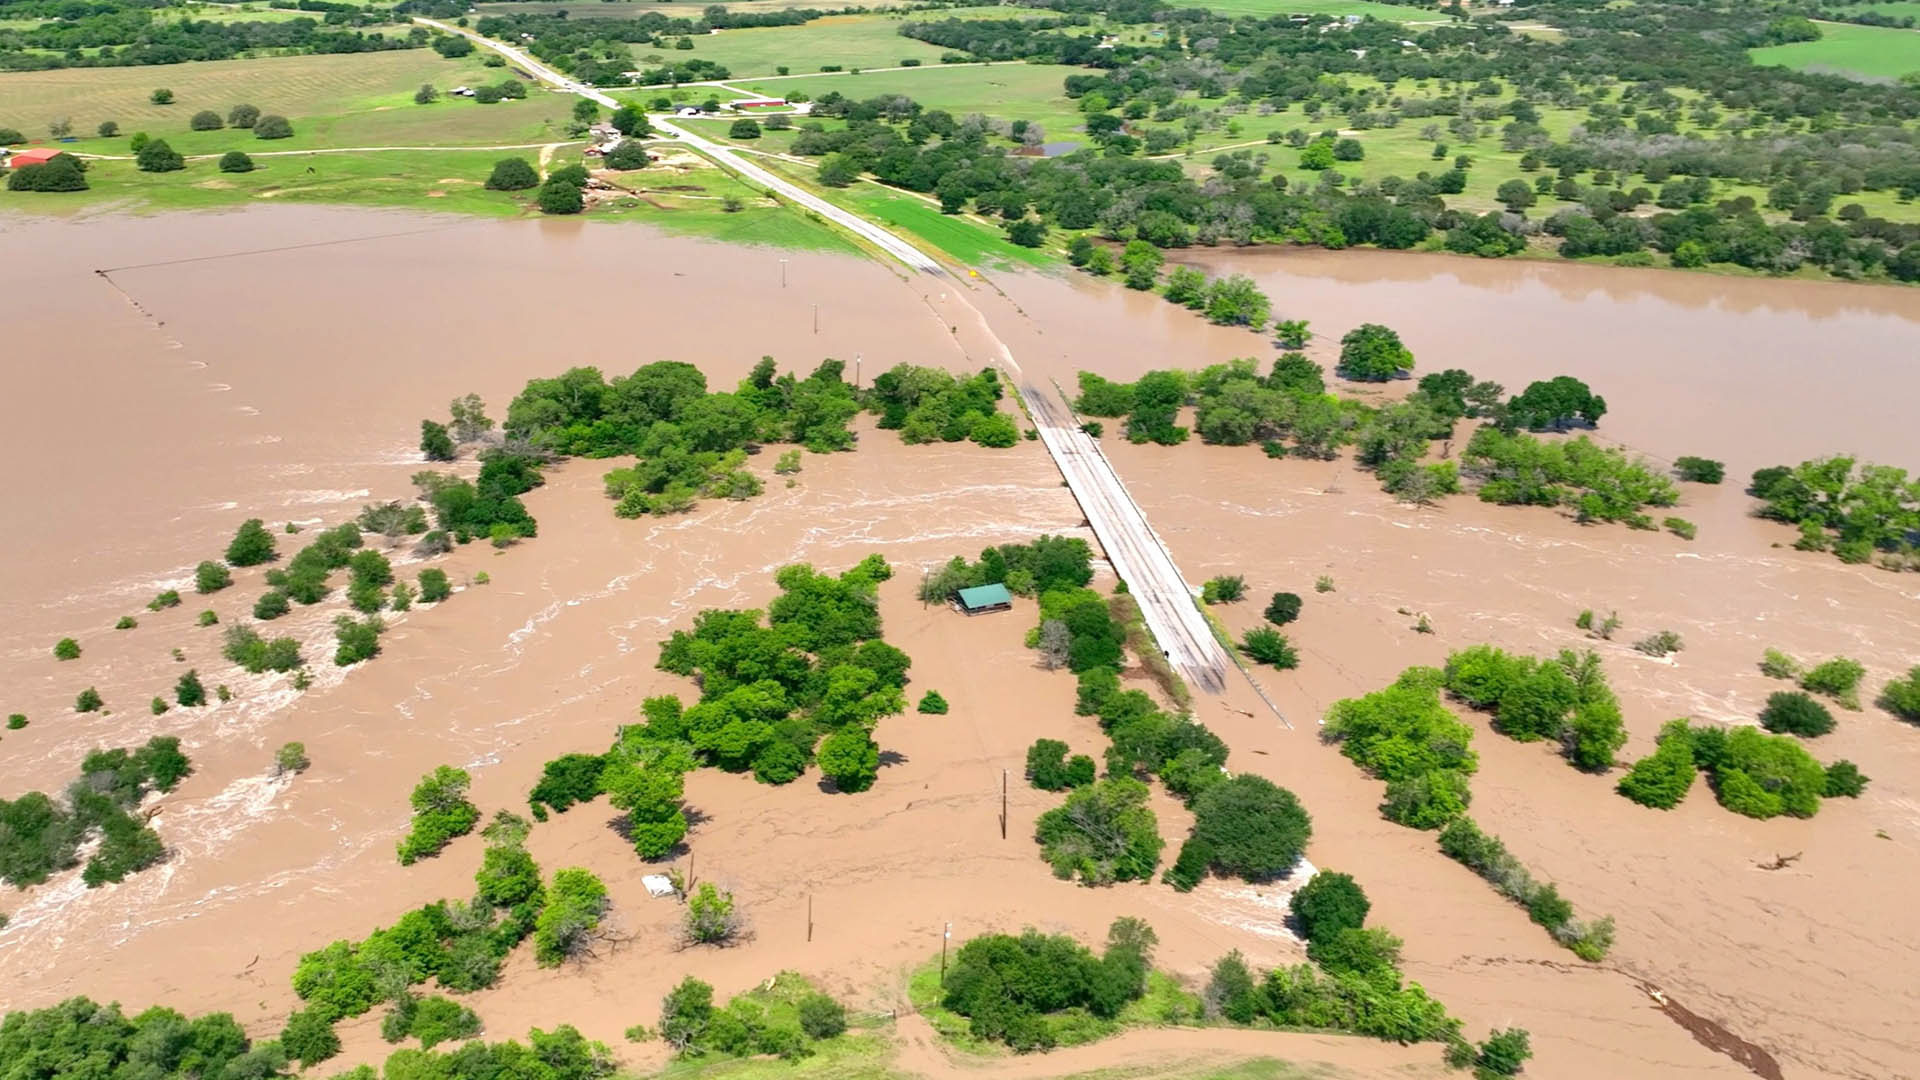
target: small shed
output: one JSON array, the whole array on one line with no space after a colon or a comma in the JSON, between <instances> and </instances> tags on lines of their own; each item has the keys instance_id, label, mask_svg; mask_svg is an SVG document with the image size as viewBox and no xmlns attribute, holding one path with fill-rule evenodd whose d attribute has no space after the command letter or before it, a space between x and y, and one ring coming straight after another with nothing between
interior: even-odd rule
<instances>
[{"instance_id":1,"label":"small shed","mask_svg":"<svg viewBox=\"0 0 1920 1080\"><path fill-rule=\"evenodd\" d=\"M968 616L992 612L1012 610L1012 597L1004 584L995 583L955 591L954 600L959 609Z\"/></svg>"},{"instance_id":2,"label":"small shed","mask_svg":"<svg viewBox=\"0 0 1920 1080\"><path fill-rule=\"evenodd\" d=\"M14 152L7 161L12 168L20 168L30 165L45 164L62 151L52 148L38 147Z\"/></svg>"}]
</instances>

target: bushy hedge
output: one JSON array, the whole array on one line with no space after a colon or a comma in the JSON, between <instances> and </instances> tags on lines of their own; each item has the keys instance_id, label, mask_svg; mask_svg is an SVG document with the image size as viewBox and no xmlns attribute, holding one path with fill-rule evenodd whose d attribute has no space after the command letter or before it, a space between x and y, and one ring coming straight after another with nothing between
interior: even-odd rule
<instances>
[{"instance_id":1,"label":"bushy hedge","mask_svg":"<svg viewBox=\"0 0 1920 1080\"><path fill-rule=\"evenodd\" d=\"M163 859L166 847L151 826L131 813L149 791L171 792L192 769L175 736L155 736L139 748L92 751L81 763L79 778L67 788L64 802L32 790L11 801L0 799L0 880L21 889L47 881L53 874L77 865L80 846L93 836L101 841L81 873L87 888L114 883Z\"/></svg>"},{"instance_id":2,"label":"bushy hedge","mask_svg":"<svg viewBox=\"0 0 1920 1080\"><path fill-rule=\"evenodd\" d=\"M1509 853L1498 837L1482 832L1471 819L1462 815L1449 824L1440 834L1441 851L1483 877L1501 893L1528 910L1530 917L1581 958L1591 961L1602 959L1613 942L1613 922L1610 915L1587 923L1574 919L1572 905L1560 897L1554 884L1537 882L1520 861Z\"/></svg>"},{"instance_id":3,"label":"bushy hedge","mask_svg":"<svg viewBox=\"0 0 1920 1080\"><path fill-rule=\"evenodd\" d=\"M1066 935L1046 936L1030 929L1019 935L988 935L972 939L960 948L946 976L943 1005L969 1019L971 1032L978 1037L1004 1043L1018 1051L1045 1050L1057 1043L1050 1016L1080 1010L1107 1020L1144 993L1156 937L1144 923L1134 919L1119 919L1110 930L1106 950L1099 956Z\"/></svg>"}]
</instances>

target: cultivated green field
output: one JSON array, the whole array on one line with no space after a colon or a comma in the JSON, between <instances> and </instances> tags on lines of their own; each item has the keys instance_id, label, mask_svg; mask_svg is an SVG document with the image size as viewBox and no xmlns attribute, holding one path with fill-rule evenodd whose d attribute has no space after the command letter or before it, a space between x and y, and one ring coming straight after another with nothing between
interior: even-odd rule
<instances>
[{"instance_id":1,"label":"cultivated green field","mask_svg":"<svg viewBox=\"0 0 1920 1080\"><path fill-rule=\"evenodd\" d=\"M497 2L475 4L479 15L539 15L564 14L572 18L630 18L657 12L670 18L699 19L703 9L714 4L693 0L682 2L649 2L642 0L531 0L527 2ZM803 8L824 9L861 8L891 6L889 0L837 0L828 5L816 0L715 0L716 4L730 10L775 11Z\"/></svg>"},{"instance_id":2,"label":"cultivated green field","mask_svg":"<svg viewBox=\"0 0 1920 1080\"><path fill-rule=\"evenodd\" d=\"M801 90L815 98L831 90L861 100L885 94L905 94L928 109L945 109L958 116L975 111L994 117L1027 119L1043 123L1051 138L1073 138L1071 131L1082 123L1078 109L1064 96L1064 78L1071 74L1085 74L1087 69L1061 65L1014 64L970 65L935 65L910 70L808 78L736 79L731 83L756 93L774 96Z\"/></svg>"},{"instance_id":3,"label":"cultivated green field","mask_svg":"<svg viewBox=\"0 0 1920 1080\"><path fill-rule=\"evenodd\" d=\"M1756 63L1787 66L1798 70L1870 78L1893 78L1920 70L1920 31L1836 23L1821 23L1822 40L1754 49L1749 52ZM1920 4L1904 5L1920 9Z\"/></svg>"},{"instance_id":4,"label":"cultivated green field","mask_svg":"<svg viewBox=\"0 0 1920 1080\"><path fill-rule=\"evenodd\" d=\"M1343 17L1349 15L1369 16L1386 21L1411 22L1445 22L1447 17L1434 8L1376 3L1369 0L1168 0L1171 6L1204 8L1223 15L1238 16L1308 15L1321 14Z\"/></svg>"}]
</instances>

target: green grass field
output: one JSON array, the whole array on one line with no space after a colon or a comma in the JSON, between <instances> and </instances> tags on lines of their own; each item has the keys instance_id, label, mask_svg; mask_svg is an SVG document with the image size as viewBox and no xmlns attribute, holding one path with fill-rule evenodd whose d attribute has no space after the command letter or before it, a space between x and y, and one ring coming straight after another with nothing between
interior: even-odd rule
<instances>
[{"instance_id":1,"label":"green grass field","mask_svg":"<svg viewBox=\"0 0 1920 1080\"><path fill-rule=\"evenodd\" d=\"M827 65L868 68L897 66L906 58L934 65L945 50L897 33L904 20L895 16L869 15L861 16L828 16L803 26L736 29L692 38L693 51L658 50L644 44L635 47L636 59L644 65L695 58L718 62L739 76L772 75L779 66L788 66L795 72L814 72Z\"/></svg>"},{"instance_id":2,"label":"green grass field","mask_svg":"<svg viewBox=\"0 0 1920 1080\"><path fill-rule=\"evenodd\" d=\"M1920 31L1821 22L1822 40L1754 49L1749 51L1755 63L1786 66L1803 71L1871 78L1889 79L1920 70ZM1920 4L1907 5L1920 11Z\"/></svg>"},{"instance_id":3,"label":"green grass field","mask_svg":"<svg viewBox=\"0 0 1920 1080\"><path fill-rule=\"evenodd\" d=\"M78 68L0 75L0 126L14 127L34 138L45 136L50 119L68 117L76 134L91 135L101 121L114 120L124 132L138 131L188 142L190 117L204 108L225 115L231 106L244 101L294 120L297 138L304 119L390 112L397 115L347 125L343 138L403 139L422 145L482 141L492 143L516 142L526 126L501 122L502 116L470 121L453 114L506 108L507 113L547 112L525 107L543 104L564 117L571 100L535 90L527 101L480 107L471 101L444 101L428 107L413 106L412 93L424 82L444 89L464 83L493 83L510 75L506 68L483 68L479 56L448 61L427 48L377 53L301 56L191 63L154 67ZM175 91L173 105L151 105L148 94L160 86ZM268 149L298 149L296 143ZM314 145L357 145L347 141Z\"/></svg>"},{"instance_id":4,"label":"green grass field","mask_svg":"<svg viewBox=\"0 0 1920 1080\"><path fill-rule=\"evenodd\" d=\"M1342 17L1348 15L1370 16L1385 21L1408 22L1446 22L1446 16L1432 8L1376 3L1365 0L1169 0L1171 6L1204 8L1223 15L1236 16L1310 15L1322 14Z\"/></svg>"}]
</instances>

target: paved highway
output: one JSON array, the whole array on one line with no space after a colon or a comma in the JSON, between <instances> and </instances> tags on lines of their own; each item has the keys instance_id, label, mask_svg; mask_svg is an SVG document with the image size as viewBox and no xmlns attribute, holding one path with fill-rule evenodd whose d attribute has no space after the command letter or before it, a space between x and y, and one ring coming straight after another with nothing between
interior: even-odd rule
<instances>
[{"instance_id":1,"label":"paved highway","mask_svg":"<svg viewBox=\"0 0 1920 1080\"><path fill-rule=\"evenodd\" d=\"M1095 441L1082 431L1056 388L1025 378L1011 352L958 288L942 292L943 303L949 293L970 312L998 354L997 359L1026 402L1042 441L1061 471L1101 545L1139 605L1149 629L1176 670L1192 686L1213 694L1224 690L1230 661L1195 602L1192 589ZM752 162L740 154L661 117L651 117L653 126L738 174L864 238L916 273L947 276L938 261L883 227L831 203ZM543 82L584 97L612 110L623 104L607 94L574 81L511 46L437 20L415 17L415 22L467 37L479 45L496 51Z\"/></svg>"}]
</instances>

